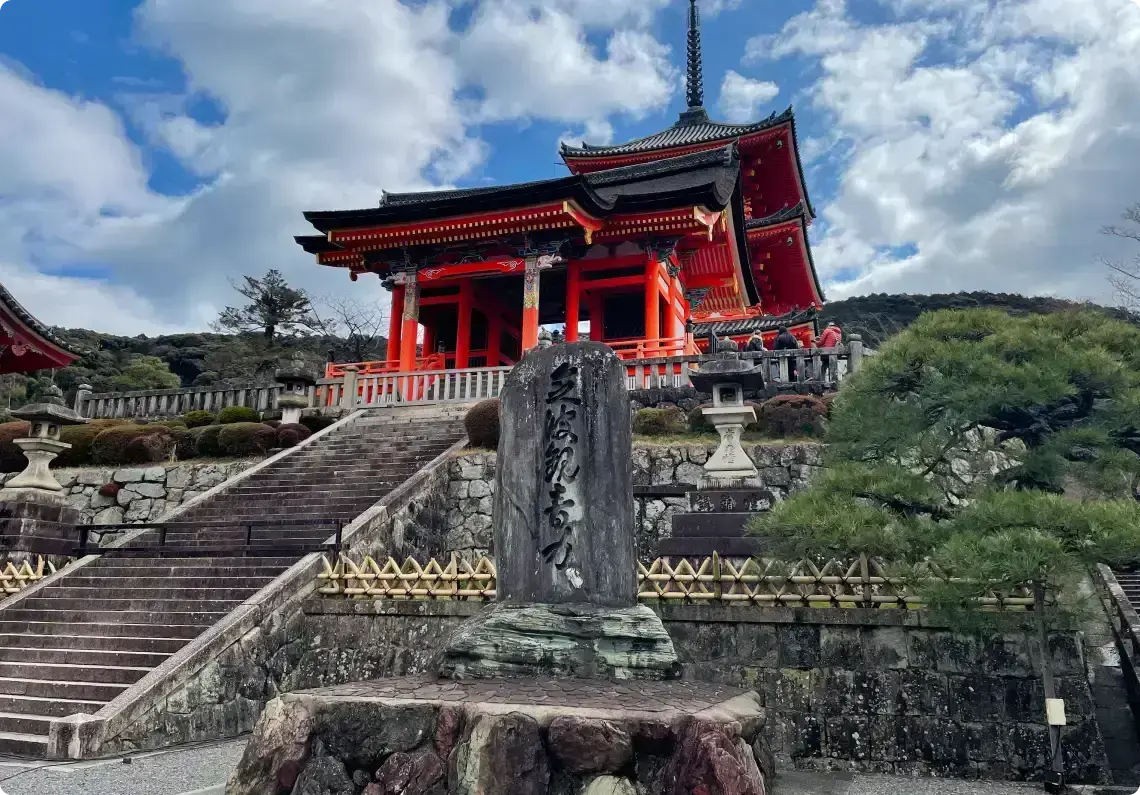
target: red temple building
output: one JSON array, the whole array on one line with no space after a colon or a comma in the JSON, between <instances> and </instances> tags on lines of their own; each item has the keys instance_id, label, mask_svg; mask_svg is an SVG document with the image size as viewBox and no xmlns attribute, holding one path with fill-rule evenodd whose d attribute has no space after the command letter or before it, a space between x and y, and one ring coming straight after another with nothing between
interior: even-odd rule
<instances>
[{"instance_id":1,"label":"red temple building","mask_svg":"<svg viewBox=\"0 0 1140 795\"><path fill-rule=\"evenodd\" d=\"M710 331L742 340L758 328L771 340L778 325L786 325L807 345L815 332L814 316L823 301L806 233L814 215L804 182L792 109L749 125L712 122L704 108L697 0L690 0L686 111L665 131L620 145L561 147L569 177L502 186L383 195L378 207L357 210L306 212L305 217L321 234L295 238L321 265L346 269L353 280L374 273L393 294L388 361L366 364L364 373L508 365L537 343L541 325L564 325L566 339L574 342L587 322L589 339L605 342L628 360L695 354Z\"/></svg>"},{"instance_id":2,"label":"red temple building","mask_svg":"<svg viewBox=\"0 0 1140 795\"><path fill-rule=\"evenodd\" d=\"M0 374L19 373L28 373L40 370L66 367L78 358L78 354L66 347L64 343L55 337L48 328L17 302L8 290L0 284Z\"/></svg>"}]
</instances>

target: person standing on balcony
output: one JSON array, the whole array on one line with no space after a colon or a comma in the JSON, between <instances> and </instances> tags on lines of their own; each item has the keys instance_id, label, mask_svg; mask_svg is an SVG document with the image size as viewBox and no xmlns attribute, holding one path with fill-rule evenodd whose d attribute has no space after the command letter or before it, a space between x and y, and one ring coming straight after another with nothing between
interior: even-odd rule
<instances>
[{"instance_id":1,"label":"person standing on balcony","mask_svg":"<svg viewBox=\"0 0 1140 795\"><path fill-rule=\"evenodd\" d=\"M786 350L797 350L800 346L798 340L791 333L787 327L783 325L779 326L773 349L777 351ZM797 379L797 372L795 366L795 359L788 356L788 366L789 380L795 382ZM777 367L779 366L777 359Z\"/></svg>"},{"instance_id":2,"label":"person standing on balcony","mask_svg":"<svg viewBox=\"0 0 1140 795\"><path fill-rule=\"evenodd\" d=\"M815 340L816 347L824 349L833 348L837 347L842 344L842 332L839 326L833 321L828 323L827 327ZM822 363L820 378L822 381L826 381L829 375L830 363L830 357L824 357ZM833 374L838 378L838 373Z\"/></svg>"},{"instance_id":3,"label":"person standing on balcony","mask_svg":"<svg viewBox=\"0 0 1140 795\"><path fill-rule=\"evenodd\" d=\"M746 352L763 352L767 350L761 332L758 330L753 331L746 344L745 349Z\"/></svg>"}]
</instances>

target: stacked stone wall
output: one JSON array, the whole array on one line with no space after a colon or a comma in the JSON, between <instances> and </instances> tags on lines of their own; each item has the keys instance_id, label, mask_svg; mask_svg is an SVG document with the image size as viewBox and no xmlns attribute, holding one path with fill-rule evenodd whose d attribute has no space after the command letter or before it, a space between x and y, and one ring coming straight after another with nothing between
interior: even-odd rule
<instances>
[{"instance_id":1,"label":"stacked stone wall","mask_svg":"<svg viewBox=\"0 0 1140 795\"><path fill-rule=\"evenodd\" d=\"M212 462L191 462L143 467L90 467L53 470L54 475L63 488L63 494L71 506L80 510L85 521L100 524L117 524L157 520L168 511L190 500L257 463L256 459ZM99 492L106 484L113 484L119 488L112 497ZM17 473L8 473L0 477L1 484L15 477Z\"/></svg>"},{"instance_id":2,"label":"stacked stone wall","mask_svg":"<svg viewBox=\"0 0 1140 795\"><path fill-rule=\"evenodd\" d=\"M395 556L438 557L455 552L469 558L491 553L493 543L492 516L497 454L473 451L457 455L396 518L391 538L381 543L374 554ZM717 446L711 441L677 445L636 442L632 451L633 483L637 486L695 485L705 462ZM743 445L759 469L762 483L780 499L807 486L821 468L823 445L811 442L770 442ZM643 560L656 557L659 539L670 536L672 515L688 510L685 497L636 498L633 506L639 558Z\"/></svg>"},{"instance_id":3,"label":"stacked stone wall","mask_svg":"<svg viewBox=\"0 0 1140 795\"><path fill-rule=\"evenodd\" d=\"M922 612L814 609L678 606L659 609L683 663L685 679L746 686L756 691L768 711L763 735L782 769L839 770L1011 780L1039 780L1048 765L1049 747L1039 661L1032 629L997 634L987 638L961 635L925 623ZM429 671L440 642L482 606L477 603L348 601L316 598L306 603L298 637L273 654L274 689L282 692ZM1066 769L1071 781L1106 783L1108 764L1086 674L1079 633L1059 632L1050 636L1050 655L1060 697L1065 699L1068 721L1062 741Z\"/></svg>"}]
</instances>

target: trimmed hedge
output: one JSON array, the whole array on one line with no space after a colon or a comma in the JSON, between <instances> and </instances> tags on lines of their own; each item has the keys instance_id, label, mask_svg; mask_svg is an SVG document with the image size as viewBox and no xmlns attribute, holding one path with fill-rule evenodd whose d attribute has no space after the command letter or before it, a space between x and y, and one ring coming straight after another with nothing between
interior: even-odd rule
<instances>
[{"instance_id":1,"label":"trimmed hedge","mask_svg":"<svg viewBox=\"0 0 1140 795\"><path fill-rule=\"evenodd\" d=\"M192 410L183 415L182 420L187 428L192 428L201 427L213 424L216 418L215 414L209 411L201 410Z\"/></svg>"},{"instance_id":2,"label":"trimmed hedge","mask_svg":"<svg viewBox=\"0 0 1140 795\"><path fill-rule=\"evenodd\" d=\"M294 430L287 428L277 432L277 443L279 447L286 448L295 447L300 441L300 435Z\"/></svg>"},{"instance_id":3,"label":"trimmed hedge","mask_svg":"<svg viewBox=\"0 0 1140 795\"><path fill-rule=\"evenodd\" d=\"M470 446L476 448L497 449L501 432L500 421L500 401L496 399L488 399L478 403L469 410L465 416L464 423Z\"/></svg>"},{"instance_id":4,"label":"trimmed hedge","mask_svg":"<svg viewBox=\"0 0 1140 795\"><path fill-rule=\"evenodd\" d=\"M277 423L274 427L278 436L278 440L279 446L285 447L289 447L293 446L300 441L307 439L312 435L312 430L301 424L287 424ZM297 440L290 444L283 443L282 438L282 433L291 433L297 435Z\"/></svg>"},{"instance_id":5,"label":"trimmed hedge","mask_svg":"<svg viewBox=\"0 0 1140 795\"><path fill-rule=\"evenodd\" d=\"M163 425L154 424L150 425L122 425L105 429L95 437L91 445L92 459L95 464L110 465L152 463L165 460L175 451L175 441L170 429Z\"/></svg>"},{"instance_id":6,"label":"trimmed hedge","mask_svg":"<svg viewBox=\"0 0 1140 795\"><path fill-rule=\"evenodd\" d=\"M336 423L336 419L329 417L315 414L308 416L302 416L300 423L311 431L311 433L316 433Z\"/></svg>"},{"instance_id":7,"label":"trimmed hedge","mask_svg":"<svg viewBox=\"0 0 1140 795\"><path fill-rule=\"evenodd\" d=\"M72 445L71 449L65 450L51 463L53 468L84 466L92 463L92 445L96 437L103 431L109 428L123 426L129 424L125 419L96 419L85 424L62 427L60 434L60 440Z\"/></svg>"},{"instance_id":8,"label":"trimmed hedge","mask_svg":"<svg viewBox=\"0 0 1140 795\"><path fill-rule=\"evenodd\" d=\"M676 406L662 409L647 408L638 410L634 416L632 426L634 434L649 436L660 436L684 433L688 428L689 421L684 411Z\"/></svg>"},{"instance_id":9,"label":"trimmed hedge","mask_svg":"<svg viewBox=\"0 0 1140 795\"><path fill-rule=\"evenodd\" d=\"M181 428L172 428L172 435L175 441L175 455L178 460L183 461L192 459L198 457L197 446L197 438L193 429Z\"/></svg>"},{"instance_id":10,"label":"trimmed hedge","mask_svg":"<svg viewBox=\"0 0 1140 795\"><path fill-rule=\"evenodd\" d=\"M222 425L218 438L218 443L223 455L238 457L258 455L263 455L277 444L277 430L263 423L241 422Z\"/></svg>"},{"instance_id":11,"label":"trimmed hedge","mask_svg":"<svg viewBox=\"0 0 1140 795\"><path fill-rule=\"evenodd\" d=\"M210 425L193 429L191 433L195 436L195 446L198 457L218 457L222 455L219 439L219 434L224 426L218 425Z\"/></svg>"},{"instance_id":12,"label":"trimmed hedge","mask_svg":"<svg viewBox=\"0 0 1140 795\"><path fill-rule=\"evenodd\" d=\"M231 406L222 409L217 416L217 423L221 425L240 423L256 423L260 424L260 415L256 410L248 407L238 406Z\"/></svg>"},{"instance_id":13,"label":"trimmed hedge","mask_svg":"<svg viewBox=\"0 0 1140 795\"><path fill-rule=\"evenodd\" d=\"M0 471L7 473L20 472L27 466L27 462L21 450L14 444L13 439L26 437L30 431L30 423L22 421L15 421L0 424Z\"/></svg>"},{"instance_id":14,"label":"trimmed hedge","mask_svg":"<svg viewBox=\"0 0 1140 795\"><path fill-rule=\"evenodd\" d=\"M772 398L762 404L758 417L760 427L762 432L770 436L780 438L791 436L819 436L823 433L827 411L827 406L824 401L817 397L806 395L786 395Z\"/></svg>"},{"instance_id":15,"label":"trimmed hedge","mask_svg":"<svg viewBox=\"0 0 1140 795\"><path fill-rule=\"evenodd\" d=\"M98 489L98 493L102 496L108 498L115 498L121 489L120 484L113 482L109 482L104 484Z\"/></svg>"}]
</instances>

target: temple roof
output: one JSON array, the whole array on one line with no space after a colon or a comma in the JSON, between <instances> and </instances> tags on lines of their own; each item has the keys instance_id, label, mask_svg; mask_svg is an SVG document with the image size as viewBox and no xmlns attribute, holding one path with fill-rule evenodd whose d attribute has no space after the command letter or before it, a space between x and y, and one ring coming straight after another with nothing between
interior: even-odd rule
<instances>
[{"instance_id":1,"label":"temple roof","mask_svg":"<svg viewBox=\"0 0 1140 795\"><path fill-rule=\"evenodd\" d=\"M0 373L27 372L66 366L82 355L61 340L45 325L24 308L4 286L0 283Z\"/></svg>"},{"instance_id":2,"label":"temple roof","mask_svg":"<svg viewBox=\"0 0 1140 795\"><path fill-rule=\"evenodd\" d=\"M764 120L749 124L734 124L712 121L703 108L691 109L682 113L678 121L664 131L621 144L608 146L596 146L583 142L580 148L572 147L562 144L561 152L564 157L592 157L649 152L677 147L695 145L724 140L729 141L794 120L793 108L789 106L782 114L774 113Z\"/></svg>"},{"instance_id":3,"label":"temple roof","mask_svg":"<svg viewBox=\"0 0 1140 795\"><path fill-rule=\"evenodd\" d=\"M811 217L810 211L802 201L791 207L784 208L776 212L762 218L750 219L746 222L746 229L752 229L761 228L802 218L806 219Z\"/></svg>"},{"instance_id":4,"label":"temple roof","mask_svg":"<svg viewBox=\"0 0 1140 795\"><path fill-rule=\"evenodd\" d=\"M807 272L810 277L810 287L821 303L826 300L818 276L808 237L808 227L812 217L810 209L803 201L791 207L785 208L762 218L748 220L745 225L745 235L755 232L759 238L764 236L759 231L784 224L794 222L799 226L803 244L802 249L805 253Z\"/></svg>"},{"instance_id":5,"label":"temple roof","mask_svg":"<svg viewBox=\"0 0 1140 795\"><path fill-rule=\"evenodd\" d=\"M739 156L734 144L714 149L645 163L555 179L507 185L450 190L392 194L385 193L379 207L359 210L306 212L304 217L320 231L412 222L483 212L504 210L558 200L574 200L588 213L598 217L614 214L701 205L712 211L720 211L729 205L739 177ZM312 235L295 238L310 254L337 249L320 247Z\"/></svg>"},{"instance_id":6,"label":"temple roof","mask_svg":"<svg viewBox=\"0 0 1140 795\"><path fill-rule=\"evenodd\" d=\"M707 336L713 331L721 336L749 334L756 330L764 332L776 330L781 325L790 327L810 322L817 316L816 310L811 309L778 316L760 316L744 318L720 320L712 319L693 323L694 335L699 338Z\"/></svg>"}]
</instances>

